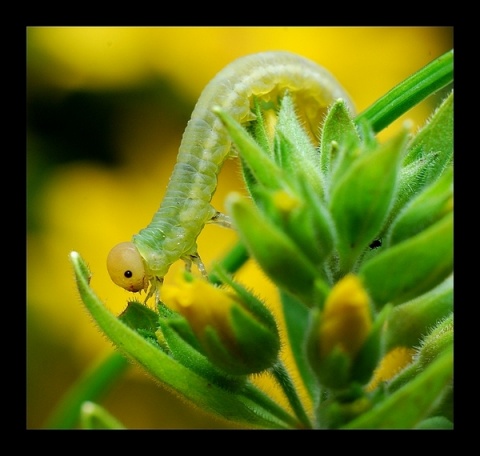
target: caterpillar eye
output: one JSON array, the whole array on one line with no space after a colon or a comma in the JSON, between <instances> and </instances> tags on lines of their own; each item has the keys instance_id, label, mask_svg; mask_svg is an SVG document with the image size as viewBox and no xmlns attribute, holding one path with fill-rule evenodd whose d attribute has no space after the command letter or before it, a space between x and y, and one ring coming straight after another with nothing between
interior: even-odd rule
<instances>
[{"instance_id":1,"label":"caterpillar eye","mask_svg":"<svg viewBox=\"0 0 480 456\"><path fill-rule=\"evenodd\" d=\"M107 260L107 269L112 280L115 284L131 292L137 292L145 289L145 270L143 260L136 247L132 242L124 242L115 246L109 253Z\"/></svg>"}]
</instances>

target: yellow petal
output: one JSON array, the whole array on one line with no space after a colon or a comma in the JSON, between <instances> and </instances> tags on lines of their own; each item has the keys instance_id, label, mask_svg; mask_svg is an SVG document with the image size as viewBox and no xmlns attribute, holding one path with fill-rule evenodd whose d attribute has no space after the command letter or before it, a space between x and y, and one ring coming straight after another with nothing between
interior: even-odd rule
<instances>
[{"instance_id":1,"label":"yellow petal","mask_svg":"<svg viewBox=\"0 0 480 456\"><path fill-rule=\"evenodd\" d=\"M338 346L347 353L354 356L362 346L370 331L372 324L369 302L369 297L358 278L354 274L349 274L340 280L334 287L327 298L323 312L319 335L320 337L320 353L322 357L326 356L332 351L335 346Z\"/></svg>"}]
</instances>

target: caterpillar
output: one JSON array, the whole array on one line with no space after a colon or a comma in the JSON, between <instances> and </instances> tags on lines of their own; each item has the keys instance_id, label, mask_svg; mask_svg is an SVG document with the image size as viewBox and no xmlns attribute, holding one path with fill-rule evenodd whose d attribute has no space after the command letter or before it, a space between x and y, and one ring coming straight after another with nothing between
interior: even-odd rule
<instances>
[{"instance_id":1,"label":"caterpillar","mask_svg":"<svg viewBox=\"0 0 480 456\"><path fill-rule=\"evenodd\" d=\"M205 268L198 254L196 240L206 223L214 223L230 227L229 217L214 209L210 202L217 186L217 177L225 160L234 154L229 137L220 120L211 109L216 105L227 111L240 123L245 124L254 119L252 108L254 98L274 102L287 91L302 109L308 122L316 127L320 122L328 106L340 97L352 106L348 96L342 87L327 70L312 61L293 53L282 51L270 51L244 56L230 63L207 84L200 96L182 137L176 162L161 205L148 226L134 235L131 242L122 242L111 250L107 258L107 269L113 282L131 292L148 291L145 302L153 295L159 300L161 286L164 277L173 263L181 258L189 270L193 262L205 277Z\"/></svg>"}]
</instances>

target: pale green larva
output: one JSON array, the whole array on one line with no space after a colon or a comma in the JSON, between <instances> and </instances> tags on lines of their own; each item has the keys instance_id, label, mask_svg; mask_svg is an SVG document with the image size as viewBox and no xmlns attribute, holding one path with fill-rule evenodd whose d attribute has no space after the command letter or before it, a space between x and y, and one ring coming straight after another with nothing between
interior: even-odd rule
<instances>
[{"instance_id":1,"label":"pale green larva","mask_svg":"<svg viewBox=\"0 0 480 456\"><path fill-rule=\"evenodd\" d=\"M210 203L217 186L217 177L222 165L231 152L231 141L222 123L211 109L218 105L242 125L254 119L251 109L254 98L275 102L287 90L305 112L307 120L317 128L328 106L334 101L341 98L351 105L348 95L335 79L324 68L305 58L288 52L279 51L253 54L238 59L221 70L203 90L185 130L179 150L177 161L159 209L148 226L133 237L132 242L122 243L113 248L107 259L107 267L112 280L118 285L129 291L136 292L149 289L146 300L154 294L159 299L159 290L164 277L172 264L179 259L185 260L188 269L194 262L205 276L205 269L198 255L196 241L205 224L210 222L229 226L228 218L214 209Z\"/></svg>"}]
</instances>

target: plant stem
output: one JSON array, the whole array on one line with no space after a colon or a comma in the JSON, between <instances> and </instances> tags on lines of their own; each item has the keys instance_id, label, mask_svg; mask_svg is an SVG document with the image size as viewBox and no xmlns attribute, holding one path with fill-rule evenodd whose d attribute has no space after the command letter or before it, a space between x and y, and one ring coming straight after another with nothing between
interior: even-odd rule
<instances>
[{"instance_id":1,"label":"plant stem","mask_svg":"<svg viewBox=\"0 0 480 456\"><path fill-rule=\"evenodd\" d=\"M221 267L225 272L229 273L233 273L237 271L248 259L249 255L244 245L239 241L235 246L231 248L229 252L218 262L219 267ZM210 281L215 284L221 284L222 282L217 275L214 270L213 270L209 276Z\"/></svg>"},{"instance_id":2,"label":"plant stem","mask_svg":"<svg viewBox=\"0 0 480 456\"><path fill-rule=\"evenodd\" d=\"M365 120L369 121L373 129L377 133L387 126L418 103L453 81L453 50L450 50L399 84L357 116L355 120L357 124Z\"/></svg>"},{"instance_id":3,"label":"plant stem","mask_svg":"<svg viewBox=\"0 0 480 456\"><path fill-rule=\"evenodd\" d=\"M297 417L305 427L310 429L312 428L312 424L300 400L290 375L281 361L279 361L270 369L273 375L281 387Z\"/></svg>"}]
</instances>

